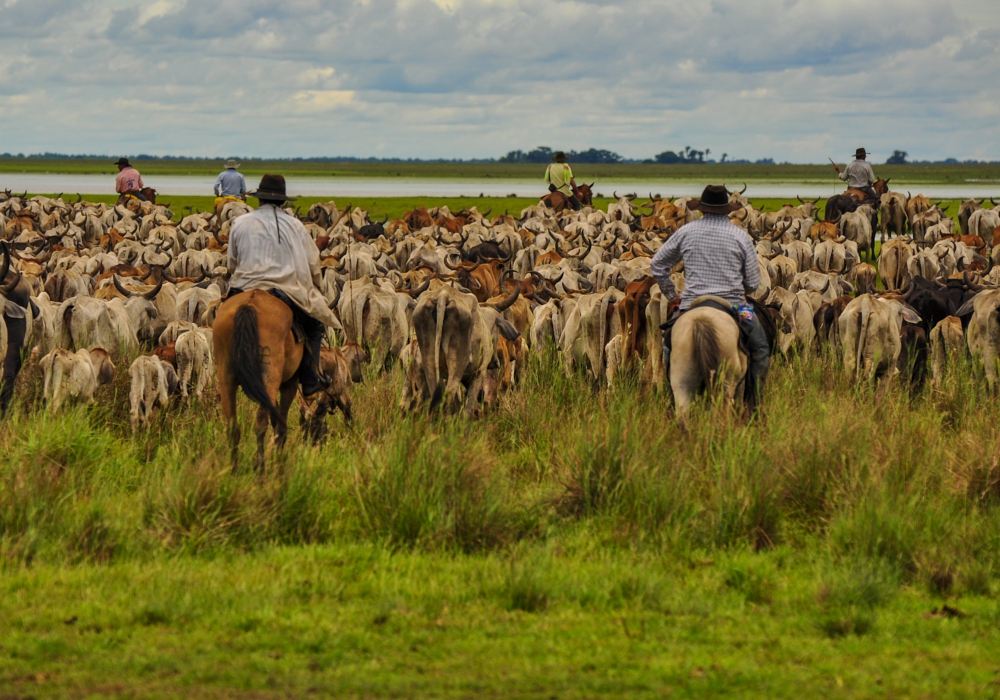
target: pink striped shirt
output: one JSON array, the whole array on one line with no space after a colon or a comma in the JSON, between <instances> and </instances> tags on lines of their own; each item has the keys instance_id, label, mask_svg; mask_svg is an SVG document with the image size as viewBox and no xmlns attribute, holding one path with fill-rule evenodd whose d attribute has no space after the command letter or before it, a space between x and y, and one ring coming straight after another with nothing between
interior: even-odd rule
<instances>
[{"instance_id":1,"label":"pink striped shirt","mask_svg":"<svg viewBox=\"0 0 1000 700\"><path fill-rule=\"evenodd\" d=\"M116 178L116 192L121 193L140 191L144 185L141 177L138 171L131 167L127 167L120 171Z\"/></svg>"}]
</instances>

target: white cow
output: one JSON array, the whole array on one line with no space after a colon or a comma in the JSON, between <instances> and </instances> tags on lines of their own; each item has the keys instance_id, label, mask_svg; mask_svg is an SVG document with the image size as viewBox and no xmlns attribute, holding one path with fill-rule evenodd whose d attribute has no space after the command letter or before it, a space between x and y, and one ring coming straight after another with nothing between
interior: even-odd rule
<instances>
[{"instance_id":1,"label":"white cow","mask_svg":"<svg viewBox=\"0 0 1000 700\"><path fill-rule=\"evenodd\" d=\"M177 383L176 373L172 366L155 355L144 355L136 358L129 370L131 380L130 401L130 421L133 431L141 427L148 427L154 408L166 406Z\"/></svg>"},{"instance_id":2,"label":"white cow","mask_svg":"<svg viewBox=\"0 0 1000 700\"><path fill-rule=\"evenodd\" d=\"M112 383L115 376L115 369L107 351L101 348L88 350L82 349L74 353L62 348L58 348L42 358L40 365L44 372L44 381L43 396L48 403L53 414L58 413L63 404L69 401L80 400L91 405L94 401L94 394L99 386Z\"/></svg>"}]
</instances>

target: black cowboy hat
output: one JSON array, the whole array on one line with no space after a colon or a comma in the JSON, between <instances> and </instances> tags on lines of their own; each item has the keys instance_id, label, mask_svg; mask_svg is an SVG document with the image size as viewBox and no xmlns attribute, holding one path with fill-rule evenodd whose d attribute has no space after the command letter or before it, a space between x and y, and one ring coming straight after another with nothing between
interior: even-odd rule
<instances>
[{"instance_id":1,"label":"black cowboy hat","mask_svg":"<svg viewBox=\"0 0 1000 700\"><path fill-rule=\"evenodd\" d=\"M730 202L729 198L730 192L723 186L708 185L704 190L700 200L692 200L688 202L687 208L705 213L718 214L726 215L743 207L737 202Z\"/></svg>"},{"instance_id":2,"label":"black cowboy hat","mask_svg":"<svg viewBox=\"0 0 1000 700\"><path fill-rule=\"evenodd\" d=\"M562 151L556 151L552 159L554 163L555 162L562 163L566 161L566 154Z\"/></svg>"},{"instance_id":3,"label":"black cowboy hat","mask_svg":"<svg viewBox=\"0 0 1000 700\"><path fill-rule=\"evenodd\" d=\"M264 200L285 201L294 201L296 197L286 195L286 183L283 175L265 174L261 179L260 183L257 190L245 193L249 196Z\"/></svg>"},{"instance_id":4,"label":"black cowboy hat","mask_svg":"<svg viewBox=\"0 0 1000 700\"><path fill-rule=\"evenodd\" d=\"M130 167L130 164L128 159L124 157L120 157L114 164L116 165Z\"/></svg>"},{"instance_id":5,"label":"black cowboy hat","mask_svg":"<svg viewBox=\"0 0 1000 700\"><path fill-rule=\"evenodd\" d=\"M857 149L855 155L855 159L861 159L866 158L867 154L866 149L862 147Z\"/></svg>"}]
</instances>

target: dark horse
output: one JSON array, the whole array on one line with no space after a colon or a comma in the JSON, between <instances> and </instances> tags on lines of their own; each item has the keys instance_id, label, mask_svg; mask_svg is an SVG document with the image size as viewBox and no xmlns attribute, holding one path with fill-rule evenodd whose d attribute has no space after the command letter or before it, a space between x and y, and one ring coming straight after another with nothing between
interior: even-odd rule
<instances>
[{"instance_id":1,"label":"dark horse","mask_svg":"<svg viewBox=\"0 0 1000 700\"><path fill-rule=\"evenodd\" d=\"M560 192L556 191L543 196L540 201L548 207L558 213L559 212L572 208L569 197ZM582 206L592 206L593 193L592 188L595 183L588 184L581 184L573 192L579 200Z\"/></svg>"},{"instance_id":2,"label":"dark horse","mask_svg":"<svg viewBox=\"0 0 1000 700\"><path fill-rule=\"evenodd\" d=\"M858 207L869 203L872 207L872 226L874 231L878 226L879 199L872 200L866 192L858 189L848 189L845 193L830 197L826 204L824 221L838 221L843 214L856 211ZM890 179L880 179L875 182L873 189L879 197L889 191L888 184Z\"/></svg>"}]
</instances>

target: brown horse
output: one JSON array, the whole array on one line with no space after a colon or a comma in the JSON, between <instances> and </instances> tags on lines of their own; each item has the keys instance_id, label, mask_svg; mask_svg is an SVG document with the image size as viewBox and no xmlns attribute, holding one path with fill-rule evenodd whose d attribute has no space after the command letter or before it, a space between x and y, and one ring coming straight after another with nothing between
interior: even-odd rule
<instances>
[{"instance_id":1,"label":"brown horse","mask_svg":"<svg viewBox=\"0 0 1000 700\"><path fill-rule=\"evenodd\" d=\"M224 415L229 425L229 437L234 473L238 467L238 451L240 435L236 412L237 387L241 387L246 395L259 405L255 425L258 446L256 470L263 470L266 434L269 420L275 431L275 444L280 450L287 437L287 415L298 388L298 369L302 358L304 345L297 341L292 330L293 315L291 309L279 299L262 290L253 290L230 297L219 307L213 327L213 341L218 384Z\"/></svg>"}]
</instances>

